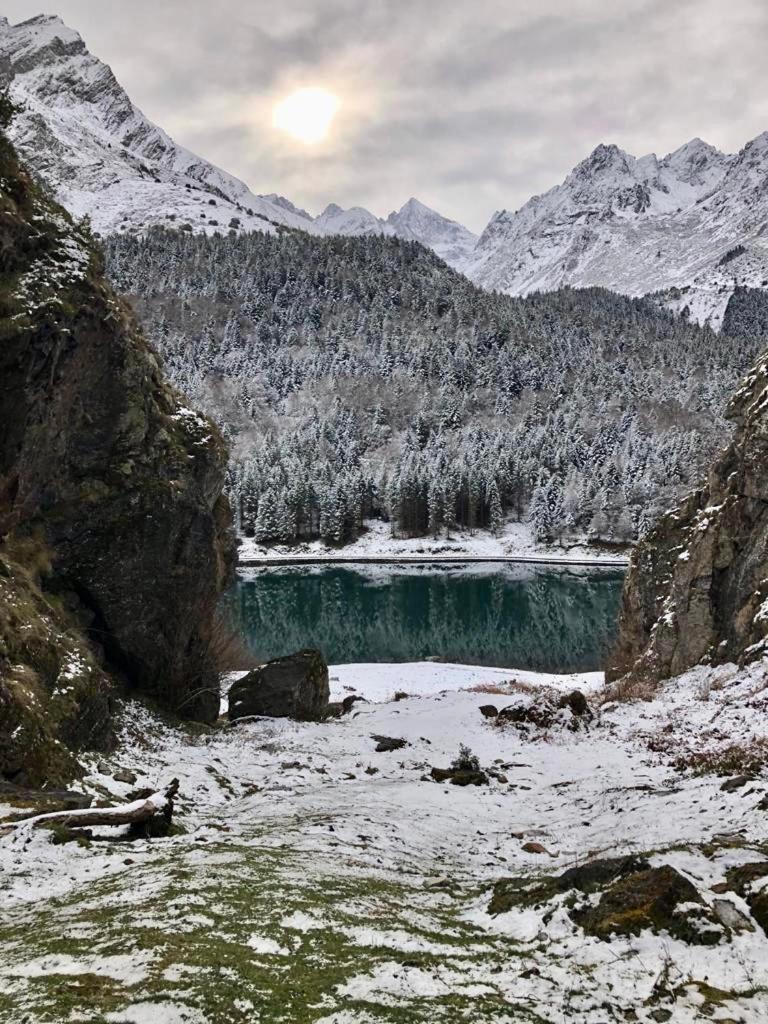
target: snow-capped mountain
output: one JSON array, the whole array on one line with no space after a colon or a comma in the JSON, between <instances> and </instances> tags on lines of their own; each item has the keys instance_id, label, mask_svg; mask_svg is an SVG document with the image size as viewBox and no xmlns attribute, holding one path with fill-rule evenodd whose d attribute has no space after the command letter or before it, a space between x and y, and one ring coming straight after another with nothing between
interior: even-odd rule
<instances>
[{"instance_id":1,"label":"snow-capped mountain","mask_svg":"<svg viewBox=\"0 0 768 1024\"><path fill-rule=\"evenodd\" d=\"M384 234L419 240L447 258L466 257L477 236L412 199L386 221L359 207L344 211L333 203L316 219L280 194L256 195L245 183L174 142L134 105L108 66L90 54L79 34L65 25L59 17L40 15L15 26L0 17L0 84L22 108L12 127L13 140L26 161L53 190L61 203L77 216L90 215L95 230L103 234L160 223L168 226L190 224L195 231L211 232L230 229L275 231L278 224L319 234Z\"/></svg>"},{"instance_id":2,"label":"snow-capped mountain","mask_svg":"<svg viewBox=\"0 0 768 1024\"><path fill-rule=\"evenodd\" d=\"M434 251L452 266L459 266L469 257L479 238L460 224L441 215L414 198L410 198L398 211L394 211L385 219L379 218L363 207L353 207L345 210L335 204L328 205L314 223L328 233L355 235L382 234L420 242Z\"/></svg>"},{"instance_id":3,"label":"snow-capped mountain","mask_svg":"<svg viewBox=\"0 0 768 1024\"><path fill-rule=\"evenodd\" d=\"M565 284L576 286L602 285L633 296L663 290L668 303L680 311L687 306L692 317L718 326L735 283L757 287L768 285L768 139L767 132L746 145L737 155L726 155L697 138L660 160L653 154L637 159L615 146L600 145L560 185L528 201L519 211L495 213L462 269L480 286L516 294L553 289Z\"/></svg>"},{"instance_id":4,"label":"snow-capped mountain","mask_svg":"<svg viewBox=\"0 0 768 1024\"><path fill-rule=\"evenodd\" d=\"M431 248L448 263L455 267L460 267L469 256L477 244L479 237L460 224L437 213L414 198L410 198L399 211L390 214L386 222L398 237L416 240Z\"/></svg>"},{"instance_id":5,"label":"snow-capped mountain","mask_svg":"<svg viewBox=\"0 0 768 1024\"><path fill-rule=\"evenodd\" d=\"M178 145L135 106L115 78L110 68L89 53L81 37L55 16L39 16L16 26L0 19L0 85L8 88L12 99L23 107L12 127L13 140L29 165L50 185L63 205L78 217L89 213L96 230L105 233L119 229L121 225L142 226L154 223L188 223L211 230L227 226L236 218L244 228L274 230L275 223L304 228L307 220L289 206L253 194L244 183Z\"/></svg>"}]
</instances>

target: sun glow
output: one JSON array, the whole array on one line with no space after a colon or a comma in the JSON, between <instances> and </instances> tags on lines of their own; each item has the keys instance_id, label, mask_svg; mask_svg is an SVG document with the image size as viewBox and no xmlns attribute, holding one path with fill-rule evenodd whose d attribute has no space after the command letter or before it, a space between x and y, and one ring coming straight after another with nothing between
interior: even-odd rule
<instances>
[{"instance_id":1,"label":"sun glow","mask_svg":"<svg viewBox=\"0 0 768 1024\"><path fill-rule=\"evenodd\" d=\"M274 126L306 144L313 144L322 141L328 134L334 117L339 109L340 103L336 96L322 88L313 87L299 89L275 105L273 112L273 122Z\"/></svg>"}]
</instances>

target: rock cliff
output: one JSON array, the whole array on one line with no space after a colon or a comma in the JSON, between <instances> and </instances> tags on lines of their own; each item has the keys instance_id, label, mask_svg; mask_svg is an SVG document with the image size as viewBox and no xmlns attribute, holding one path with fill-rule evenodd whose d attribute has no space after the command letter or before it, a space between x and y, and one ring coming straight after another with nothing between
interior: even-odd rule
<instances>
[{"instance_id":1,"label":"rock cliff","mask_svg":"<svg viewBox=\"0 0 768 1024\"><path fill-rule=\"evenodd\" d=\"M661 679L676 675L699 663L748 662L765 656L768 644L768 355L762 357L731 402L727 413L735 424L734 439L713 463L706 484L686 498L679 507L665 514L645 540L635 549L623 595L618 646L606 677L616 679L629 673L636 678Z\"/></svg>"},{"instance_id":2,"label":"rock cliff","mask_svg":"<svg viewBox=\"0 0 768 1024\"><path fill-rule=\"evenodd\" d=\"M158 361L138 330L129 307L116 296L102 275L101 256L85 225L78 225L42 191L21 166L5 134L0 135L0 540L17 605L45 604L55 603L59 629L81 636L72 642L94 653L86 659L186 717L211 720L219 711L215 659L215 606L231 569L232 549L227 502L221 495L227 451L214 425L187 407L163 378ZM44 669L38 652L25 652L13 638L26 629L21 612L15 625L7 622L0 654L0 738L14 730L19 705L41 700L66 670L62 651ZM19 757L4 759L0 743L0 773L12 774ZM1 113L5 128L11 115L5 101ZM106 738L107 725L94 731Z\"/></svg>"}]
</instances>

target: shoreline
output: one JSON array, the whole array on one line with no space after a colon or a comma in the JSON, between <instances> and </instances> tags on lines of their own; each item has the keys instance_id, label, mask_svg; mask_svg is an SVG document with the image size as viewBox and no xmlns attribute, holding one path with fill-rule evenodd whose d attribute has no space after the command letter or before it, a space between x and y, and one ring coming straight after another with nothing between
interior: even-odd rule
<instances>
[{"instance_id":1,"label":"shoreline","mask_svg":"<svg viewBox=\"0 0 768 1024\"><path fill-rule=\"evenodd\" d=\"M629 566L629 557L617 556L578 556L574 557L551 555L441 555L437 554L411 555L385 554L381 555L312 555L291 556L281 555L238 558L237 568L302 565L367 564L379 565L398 564L427 564L431 565L450 564L486 564L490 563L507 564L542 564L584 567L625 568Z\"/></svg>"}]
</instances>

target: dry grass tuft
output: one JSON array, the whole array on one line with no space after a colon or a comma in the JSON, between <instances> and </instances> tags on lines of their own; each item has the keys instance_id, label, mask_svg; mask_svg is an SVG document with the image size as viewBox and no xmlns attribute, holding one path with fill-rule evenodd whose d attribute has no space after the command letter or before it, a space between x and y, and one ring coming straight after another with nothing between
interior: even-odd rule
<instances>
[{"instance_id":1,"label":"dry grass tuft","mask_svg":"<svg viewBox=\"0 0 768 1024\"><path fill-rule=\"evenodd\" d=\"M536 692L539 688L533 684L525 683L513 679L499 683L483 683L475 684L465 688L469 692L473 692L494 695L508 696L514 693L523 693L530 694Z\"/></svg>"}]
</instances>

